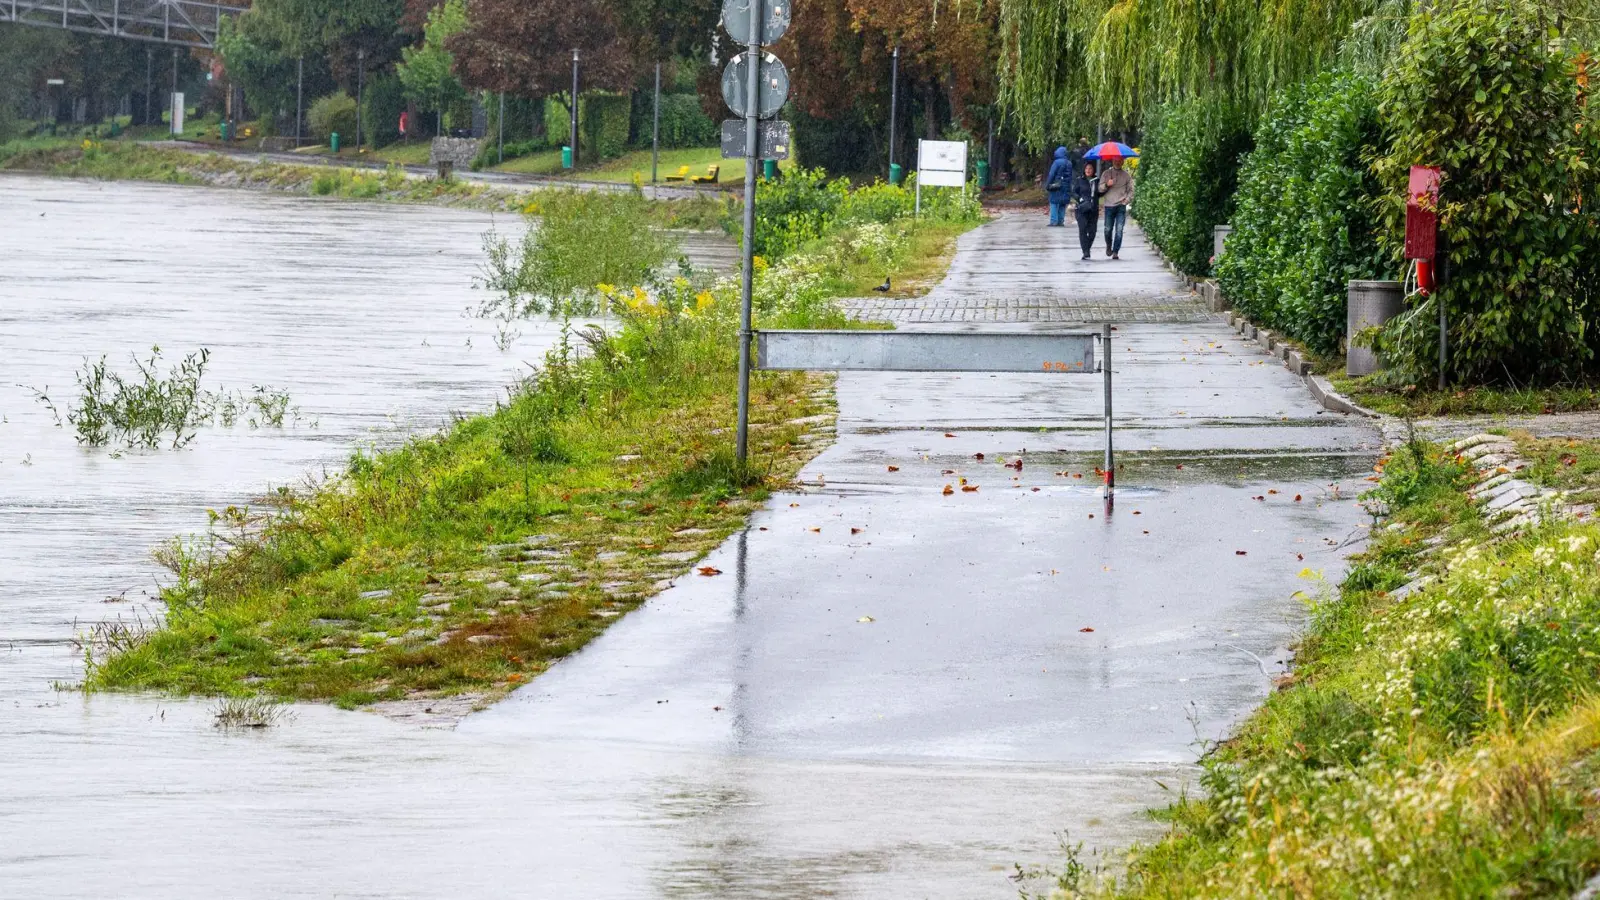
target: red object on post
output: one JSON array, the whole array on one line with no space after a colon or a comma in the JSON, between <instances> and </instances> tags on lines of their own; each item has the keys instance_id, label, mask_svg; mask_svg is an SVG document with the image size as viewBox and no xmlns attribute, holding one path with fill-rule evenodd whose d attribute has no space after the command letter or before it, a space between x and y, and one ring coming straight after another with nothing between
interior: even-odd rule
<instances>
[{"instance_id":1,"label":"red object on post","mask_svg":"<svg viewBox=\"0 0 1600 900\"><path fill-rule=\"evenodd\" d=\"M1423 295L1431 294L1433 288L1439 226L1438 208L1442 176L1441 170L1435 167L1413 166L1410 173L1406 212L1405 247L1405 259L1417 261L1418 288Z\"/></svg>"},{"instance_id":2,"label":"red object on post","mask_svg":"<svg viewBox=\"0 0 1600 900\"><path fill-rule=\"evenodd\" d=\"M1438 208L1442 176L1441 169L1434 167L1415 166L1411 168L1406 210L1405 253L1407 260L1434 260L1436 256L1439 225Z\"/></svg>"}]
</instances>

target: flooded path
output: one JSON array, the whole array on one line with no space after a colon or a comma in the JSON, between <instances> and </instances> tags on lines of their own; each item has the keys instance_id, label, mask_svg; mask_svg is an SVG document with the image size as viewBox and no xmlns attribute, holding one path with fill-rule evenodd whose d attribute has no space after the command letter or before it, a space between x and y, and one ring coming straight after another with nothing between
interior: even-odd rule
<instances>
[{"instance_id":1,"label":"flooded path","mask_svg":"<svg viewBox=\"0 0 1600 900\"><path fill-rule=\"evenodd\" d=\"M906 328L930 321L1015 322L1014 306L981 298L1026 291L1065 322L1077 297L1145 323L1118 332L1124 490L1113 520L1075 472L1093 471L1098 443L1098 385L1028 376L854 375L840 379L840 442L806 469L804 490L774 498L749 529L709 557L725 578L686 578L528 687L452 731L421 730L372 715L304 705L289 725L246 735L212 729L206 701L53 692L49 682L77 680L72 623L102 619L154 579L147 549L168 536L204 527L204 512L343 461L352 447L443 424L451 410L485 408L553 336L532 326L507 355L493 348L493 325L464 317L486 216L435 209L337 204L216 191L0 178L0 243L11 249L0 278L0 778L0 896L301 897L525 896L619 898L1012 897L1011 864L1059 861L1056 833L1108 847L1157 829L1141 813L1189 775L1196 735L1214 738L1262 697L1299 621L1300 568L1338 569L1337 549L1364 517L1337 484L1369 470L1377 436L1359 424L1321 416L1283 369L1255 365L1251 349L1189 307L1135 239L1126 278L1059 262L1026 222L1011 217L968 236L946 291L896 313ZM19 384L62 390L84 354L121 358L154 342L171 357L209 346L215 384L286 388L316 428L206 430L189 450L115 458L80 450ZM982 481L980 494L941 497L946 468ZM1026 448L1020 473L997 465Z\"/></svg>"}]
</instances>

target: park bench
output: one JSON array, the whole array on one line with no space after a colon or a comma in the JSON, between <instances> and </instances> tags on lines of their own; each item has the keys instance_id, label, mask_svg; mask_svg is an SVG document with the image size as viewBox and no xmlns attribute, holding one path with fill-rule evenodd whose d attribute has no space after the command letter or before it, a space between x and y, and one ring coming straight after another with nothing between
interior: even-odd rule
<instances>
[{"instance_id":1,"label":"park bench","mask_svg":"<svg viewBox=\"0 0 1600 900\"><path fill-rule=\"evenodd\" d=\"M684 181L688 180L690 167L687 164L679 167L678 171L676 175L667 175L665 180L669 182L678 181Z\"/></svg>"},{"instance_id":2,"label":"park bench","mask_svg":"<svg viewBox=\"0 0 1600 900\"><path fill-rule=\"evenodd\" d=\"M716 164L708 165L706 174L702 176L696 176L691 179L692 182L698 184L715 184L719 182L720 169L720 165Z\"/></svg>"}]
</instances>

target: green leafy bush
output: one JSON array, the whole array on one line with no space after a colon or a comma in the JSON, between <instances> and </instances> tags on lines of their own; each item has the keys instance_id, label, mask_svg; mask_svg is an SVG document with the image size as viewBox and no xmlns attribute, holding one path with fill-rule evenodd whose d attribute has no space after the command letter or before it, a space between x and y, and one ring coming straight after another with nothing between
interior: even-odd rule
<instances>
[{"instance_id":1,"label":"green leafy bush","mask_svg":"<svg viewBox=\"0 0 1600 900\"><path fill-rule=\"evenodd\" d=\"M1243 114L1208 98L1169 103L1158 111L1143 143L1134 213L1149 239L1182 271L1197 276L1210 273L1215 226L1229 223L1233 209L1232 202L1238 182L1240 159L1253 147Z\"/></svg>"},{"instance_id":2,"label":"green leafy bush","mask_svg":"<svg viewBox=\"0 0 1600 900\"><path fill-rule=\"evenodd\" d=\"M1440 165L1445 170L1440 207L1445 283L1430 300L1415 303L1385 329L1378 346L1400 377L1421 378L1437 374L1438 302L1446 306L1451 350L1447 373L1452 381L1555 381L1592 372L1600 307L1596 281L1600 236L1592 210L1600 199L1594 165L1600 141L1580 98L1572 51L1555 35L1556 20L1544 5L1530 0L1457 0L1418 15L1382 86L1380 111L1386 128L1395 136L1394 150L1377 165L1386 192L1385 233L1391 252L1399 250L1409 167L1416 164Z\"/></svg>"},{"instance_id":3,"label":"green leafy bush","mask_svg":"<svg viewBox=\"0 0 1600 900\"><path fill-rule=\"evenodd\" d=\"M1370 167L1371 158L1386 148L1378 122L1374 83L1350 74L1327 74L1309 83L1286 90L1256 131L1255 150L1243 160L1228 252L1217 264L1216 273L1225 295L1254 322L1293 336L1321 353L1338 353L1347 322L1347 285L1350 280L1377 278L1388 270L1386 255L1379 249L1376 199L1381 189Z\"/></svg>"},{"instance_id":4,"label":"green leafy bush","mask_svg":"<svg viewBox=\"0 0 1600 900\"><path fill-rule=\"evenodd\" d=\"M340 91L318 99L312 104L308 113L308 122L312 135L319 140L328 141L332 133L339 133L343 141L354 141L356 126L356 101L344 92Z\"/></svg>"},{"instance_id":5,"label":"green leafy bush","mask_svg":"<svg viewBox=\"0 0 1600 900\"><path fill-rule=\"evenodd\" d=\"M627 149L631 109L631 101L628 95L597 92L581 94L579 105L579 134L581 162L592 163L619 157ZM561 97L550 97L545 104L545 127L552 146L565 146L570 140L570 107Z\"/></svg>"},{"instance_id":6,"label":"green leafy bush","mask_svg":"<svg viewBox=\"0 0 1600 900\"><path fill-rule=\"evenodd\" d=\"M846 179L829 180L822 168L787 170L781 179L758 181L755 250L764 256L780 257L840 227L868 224L889 224L912 216L915 209L914 179L907 185L892 185L881 181L852 191ZM932 221L975 222L983 216L975 190L935 189L923 189L922 218ZM729 222L730 230L738 233L738 221Z\"/></svg>"},{"instance_id":7,"label":"green leafy bush","mask_svg":"<svg viewBox=\"0 0 1600 900\"><path fill-rule=\"evenodd\" d=\"M653 226L647 209L648 203L638 192L580 191L543 192L525 211L535 218L518 245L492 231L484 239L488 259L480 285L496 293L480 308L480 315L508 319L535 314L589 314L599 309L608 292L601 285L627 287L645 284L675 254L675 241L665 232Z\"/></svg>"},{"instance_id":8,"label":"green leafy bush","mask_svg":"<svg viewBox=\"0 0 1600 900\"><path fill-rule=\"evenodd\" d=\"M689 148L718 145L720 138L720 126L703 112L698 95L691 94L663 94L661 98L660 121L660 147L665 148ZM640 102L635 112L634 130L636 143L642 147L650 147L653 123L653 95L649 92L640 92Z\"/></svg>"}]
</instances>

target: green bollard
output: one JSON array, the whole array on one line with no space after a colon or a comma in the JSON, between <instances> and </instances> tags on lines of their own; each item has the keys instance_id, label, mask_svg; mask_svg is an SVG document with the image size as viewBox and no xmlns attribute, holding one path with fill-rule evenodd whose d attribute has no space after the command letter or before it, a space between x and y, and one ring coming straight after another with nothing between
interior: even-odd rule
<instances>
[{"instance_id":1,"label":"green bollard","mask_svg":"<svg viewBox=\"0 0 1600 900\"><path fill-rule=\"evenodd\" d=\"M768 181L772 181L776 179L777 175L777 160L763 160L763 178Z\"/></svg>"},{"instance_id":2,"label":"green bollard","mask_svg":"<svg viewBox=\"0 0 1600 900\"><path fill-rule=\"evenodd\" d=\"M890 184L897 185L901 184L903 177L903 169L901 165L892 163L890 166L889 180Z\"/></svg>"},{"instance_id":3,"label":"green bollard","mask_svg":"<svg viewBox=\"0 0 1600 900\"><path fill-rule=\"evenodd\" d=\"M564 145L561 149L561 160L563 169L573 169L573 155L571 146Z\"/></svg>"},{"instance_id":4,"label":"green bollard","mask_svg":"<svg viewBox=\"0 0 1600 900\"><path fill-rule=\"evenodd\" d=\"M330 134L330 144L332 152L336 154L340 152L340 138L339 133L335 132Z\"/></svg>"}]
</instances>

